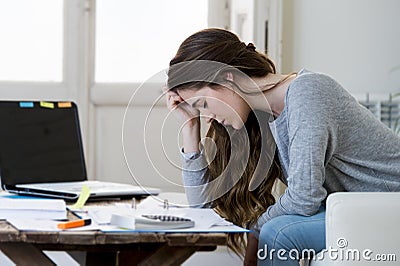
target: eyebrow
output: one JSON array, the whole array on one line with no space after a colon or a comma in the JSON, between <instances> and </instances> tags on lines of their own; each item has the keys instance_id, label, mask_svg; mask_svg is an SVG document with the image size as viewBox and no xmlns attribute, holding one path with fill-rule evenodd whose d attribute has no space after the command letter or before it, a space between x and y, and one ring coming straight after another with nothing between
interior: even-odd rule
<instances>
[{"instance_id":1,"label":"eyebrow","mask_svg":"<svg viewBox=\"0 0 400 266\"><path fill-rule=\"evenodd\" d=\"M196 105L200 100L200 98L198 99L197 100L193 102L191 106L192 106L194 109Z\"/></svg>"}]
</instances>

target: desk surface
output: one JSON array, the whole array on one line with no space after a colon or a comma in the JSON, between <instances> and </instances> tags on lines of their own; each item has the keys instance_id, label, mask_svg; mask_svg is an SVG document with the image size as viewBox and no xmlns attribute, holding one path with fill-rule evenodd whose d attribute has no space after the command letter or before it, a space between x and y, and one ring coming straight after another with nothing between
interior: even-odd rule
<instances>
[{"instance_id":1,"label":"desk surface","mask_svg":"<svg viewBox=\"0 0 400 266\"><path fill-rule=\"evenodd\" d=\"M131 233L105 233L98 231L73 231L51 232L20 232L4 220L0 222L0 250L18 265L55 265L42 251L47 250L80 251L87 251L86 261L86 265L177 265L182 263L196 251L214 251L217 245L227 245L227 233L141 233L137 232Z\"/></svg>"}]
</instances>

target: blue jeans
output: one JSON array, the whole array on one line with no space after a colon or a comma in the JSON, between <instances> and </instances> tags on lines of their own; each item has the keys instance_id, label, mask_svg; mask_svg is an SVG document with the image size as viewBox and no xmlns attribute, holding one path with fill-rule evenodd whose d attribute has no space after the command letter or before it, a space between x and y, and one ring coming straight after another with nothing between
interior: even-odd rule
<instances>
[{"instance_id":1,"label":"blue jeans","mask_svg":"<svg viewBox=\"0 0 400 266\"><path fill-rule=\"evenodd\" d=\"M320 251L325 248L325 207L321 207L318 213L312 216L286 215L280 216L272 219L263 225L259 235L258 258L258 265L278 266L283 265L299 265L299 259L305 257L309 257L316 254Z\"/></svg>"}]
</instances>

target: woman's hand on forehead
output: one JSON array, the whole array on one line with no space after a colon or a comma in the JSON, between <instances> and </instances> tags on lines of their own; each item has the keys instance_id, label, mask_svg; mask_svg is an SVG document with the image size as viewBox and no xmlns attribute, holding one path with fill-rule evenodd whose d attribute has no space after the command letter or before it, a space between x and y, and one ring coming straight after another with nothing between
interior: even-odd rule
<instances>
[{"instance_id":1,"label":"woman's hand on forehead","mask_svg":"<svg viewBox=\"0 0 400 266\"><path fill-rule=\"evenodd\" d=\"M194 108L186 102L184 100L178 93L170 91L169 90L166 94L167 107L172 112L177 119L179 123L183 124L189 122L193 119L196 118L198 119L200 116L200 112L195 108Z\"/></svg>"}]
</instances>

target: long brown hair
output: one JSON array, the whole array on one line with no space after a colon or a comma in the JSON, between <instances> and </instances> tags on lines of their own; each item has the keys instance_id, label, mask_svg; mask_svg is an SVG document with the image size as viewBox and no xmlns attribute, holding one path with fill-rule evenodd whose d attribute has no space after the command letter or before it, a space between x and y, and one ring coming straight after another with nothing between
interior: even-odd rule
<instances>
[{"instance_id":1,"label":"long brown hair","mask_svg":"<svg viewBox=\"0 0 400 266\"><path fill-rule=\"evenodd\" d=\"M207 190L207 198L212 200L216 211L228 220L240 226L248 228L257 221L260 215L265 212L267 208L275 202L271 192L275 180L281 176L280 166L275 149L273 155L269 157L262 152L263 144L266 137L264 128L268 128L268 123L269 114L260 112L251 111L242 129L238 130L223 126L216 121L212 121L207 133L207 137L211 138L215 144L216 150L211 153L212 147L204 146L206 154L213 154L204 177L205 183L216 181ZM215 72L221 72L226 65L245 74L250 77L262 77L276 72L274 64L267 56L256 51L254 45L242 43L236 35L226 30L213 28L200 31L187 38L180 46L175 56L170 62L170 67L168 71L168 89L175 91L189 88L197 89L206 85L214 86L220 84L221 80L217 79L222 75L216 75ZM236 253L240 255L244 254L246 242L244 234L231 234L228 239L228 245ZM186 62L194 62L206 60L221 63L221 69L218 64L216 68L206 66L206 71L192 64L184 67L174 67ZM261 175L262 181L255 189L249 189L251 181L255 175ZM267 161L271 162L260 172L257 168L259 161ZM230 189L216 200L215 195L226 187ZM249 147L248 155L244 156L242 147Z\"/></svg>"}]
</instances>

